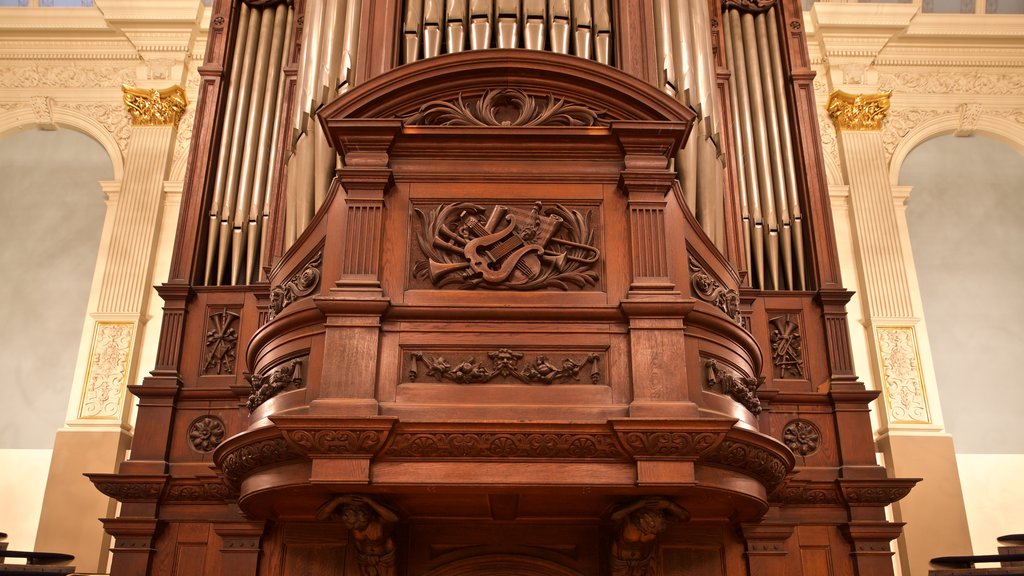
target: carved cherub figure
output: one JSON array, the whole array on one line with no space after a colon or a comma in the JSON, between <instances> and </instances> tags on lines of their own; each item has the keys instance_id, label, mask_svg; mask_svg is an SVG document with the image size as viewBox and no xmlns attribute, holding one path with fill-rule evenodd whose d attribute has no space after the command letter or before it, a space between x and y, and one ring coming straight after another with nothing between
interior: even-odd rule
<instances>
[{"instance_id":1,"label":"carved cherub figure","mask_svg":"<svg viewBox=\"0 0 1024 576\"><path fill-rule=\"evenodd\" d=\"M611 520L616 523L611 549L611 576L655 576L657 573L654 561L658 537L667 527L667 522L671 519L686 521L690 518L690 513L670 500L663 498L644 498L622 507L612 513Z\"/></svg>"},{"instance_id":2,"label":"carved cherub figure","mask_svg":"<svg viewBox=\"0 0 1024 576\"><path fill-rule=\"evenodd\" d=\"M319 509L316 516L319 521L332 518L340 519L349 532L362 576L395 576L395 544L391 533L399 517L391 510L365 496L349 495L336 496Z\"/></svg>"}]
</instances>

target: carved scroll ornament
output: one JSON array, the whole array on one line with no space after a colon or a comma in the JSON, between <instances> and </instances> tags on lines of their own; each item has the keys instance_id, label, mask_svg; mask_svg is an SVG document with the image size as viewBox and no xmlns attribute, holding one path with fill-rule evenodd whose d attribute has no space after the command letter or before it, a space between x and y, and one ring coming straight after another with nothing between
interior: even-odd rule
<instances>
[{"instance_id":1,"label":"carved scroll ornament","mask_svg":"<svg viewBox=\"0 0 1024 576\"><path fill-rule=\"evenodd\" d=\"M530 208L496 205L489 210L471 203L443 204L426 213L419 209L415 211L420 223L416 238L424 258L416 262L413 273L416 277L428 280L437 288L452 285L466 289L476 288L526 290L553 288L568 290L570 285L580 288L596 285L599 279L593 269L600 257L600 251L595 246L595 232L590 210L584 214L557 204L546 209L540 201Z\"/></svg>"},{"instance_id":2,"label":"carved scroll ornament","mask_svg":"<svg viewBox=\"0 0 1024 576\"><path fill-rule=\"evenodd\" d=\"M132 119L132 124L138 126L173 126L177 124L188 105L188 101L184 89L177 85L161 90L149 90L132 87L124 85L122 89L124 102Z\"/></svg>"},{"instance_id":3,"label":"carved scroll ornament","mask_svg":"<svg viewBox=\"0 0 1024 576\"><path fill-rule=\"evenodd\" d=\"M756 392L761 383L757 378L750 377L721 366L715 359L705 359L706 377L706 387L711 388L718 388L722 393L731 397L749 410L753 414L760 414L761 410L760 400L756 397Z\"/></svg>"},{"instance_id":4,"label":"carved scroll ornament","mask_svg":"<svg viewBox=\"0 0 1024 576\"><path fill-rule=\"evenodd\" d=\"M858 95L850 94L837 90L830 94L826 106L826 110L838 130L857 131L866 131L881 130L881 122L885 119L890 107L890 91L877 94Z\"/></svg>"},{"instance_id":5,"label":"carved scroll ornament","mask_svg":"<svg viewBox=\"0 0 1024 576\"><path fill-rule=\"evenodd\" d=\"M256 373L249 377L252 391L246 403L250 413L266 401L287 390L302 388L304 384L301 374L302 359L291 361L276 367L265 373Z\"/></svg>"},{"instance_id":6,"label":"carved scroll ornament","mask_svg":"<svg viewBox=\"0 0 1024 576\"><path fill-rule=\"evenodd\" d=\"M488 90L478 97L465 98L461 93L454 101L437 100L426 103L415 113L405 118L404 125L418 125L474 127L574 127L606 126L607 122L599 118L603 112L593 110L583 105L567 103L562 99L549 95L546 100L541 100L521 90L504 88Z\"/></svg>"},{"instance_id":7,"label":"carved scroll ornament","mask_svg":"<svg viewBox=\"0 0 1024 576\"><path fill-rule=\"evenodd\" d=\"M287 280L271 289L271 296L270 309L272 318L281 312L287 306L311 294L318 288L321 278L322 250L317 252L314 256L302 269Z\"/></svg>"},{"instance_id":8,"label":"carved scroll ornament","mask_svg":"<svg viewBox=\"0 0 1024 576\"><path fill-rule=\"evenodd\" d=\"M700 265L692 256L689 260L689 267L691 274L691 282L695 295L703 301L711 303L723 311L736 323L740 324L739 299L737 292L726 288Z\"/></svg>"},{"instance_id":9,"label":"carved scroll ornament","mask_svg":"<svg viewBox=\"0 0 1024 576\"><path fill-rule=\"evenodd\" d=\"M525 354L505 348L487 354L491 366L479 362L472 356L454 365L441 355L430 357L421 352L411 353L410 358L409 379L414 382L418 377L420 365L426 367L426 374L439 382L446 380L460 384L487 383L497 377L508 377L530 384L552 384L566 380L579 380L580 373L585 366L590 365L590 381L596 384L600 379L600 374L597 354L592 353L579 360L566 357L557 365L552 363L547 355L539 355L524 366L520 366L520 361L524 358Z\"/></svg>"}]
</instances>

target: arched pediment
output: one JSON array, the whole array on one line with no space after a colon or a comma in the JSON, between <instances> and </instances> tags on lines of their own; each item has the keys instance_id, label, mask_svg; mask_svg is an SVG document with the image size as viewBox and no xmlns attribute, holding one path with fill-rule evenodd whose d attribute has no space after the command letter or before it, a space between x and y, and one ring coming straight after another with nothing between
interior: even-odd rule
<instances>
[{"instance_id":1,"label":"arched pediment","mask_svg":"<svg viewBox=\"0 0 1024 576\"><path fill-rule=\"evenodd\" d=\"M478 107L484 98L501 98L511 95L521 95L533 101L525 104L537 115L549 113L556 123L565 120L559 115L567 108L583 117L594 116L597 124L618 120L692 123L695 116L692 111L650 85L611 67L576 57L531 50L480 50L442 56L399 67L360 86L324 107L319 116L327 127L334 121L350 119L423 119L419 115L446 102L455 109ZM582 124L541 124L527 126L562 126ZM517 124L503 122L507 118L498 118L497 126Z\"/></svg>"}]
</instances>

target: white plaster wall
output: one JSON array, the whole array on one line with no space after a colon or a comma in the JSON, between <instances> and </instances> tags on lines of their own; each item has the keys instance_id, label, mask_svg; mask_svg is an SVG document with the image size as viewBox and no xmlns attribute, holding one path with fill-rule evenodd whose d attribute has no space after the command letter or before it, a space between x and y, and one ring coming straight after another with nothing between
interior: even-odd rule
<instances>
[{"instance_id":1,"label":"white plaster wall","mask_svg":"<svg viewBox=\"0 0 1024 576\"><path fill-rule=\"evenodd\" d=\"M0 386L0 448L52 449L55 431L63 425L100 238L105 206L98 182L114 176L110 159L103 147L87 136L69 129L50 131L32 129L0 136L0 269L6 281L0 283L0 334L4 334L0 352L0 366L4 367L5 386Z\"/></svg>"},{"instance_id":2,"label":"white plaster wall","mask_svg":"<svg viewBox=\"0 0 1024 576\"><path fill-rule=\"evenodd\" d=\"M52 450L48 449L0 449L0 531L8 534L7 541L11 550L33 550L34 546Z\"/></svg>"}]
</instances>

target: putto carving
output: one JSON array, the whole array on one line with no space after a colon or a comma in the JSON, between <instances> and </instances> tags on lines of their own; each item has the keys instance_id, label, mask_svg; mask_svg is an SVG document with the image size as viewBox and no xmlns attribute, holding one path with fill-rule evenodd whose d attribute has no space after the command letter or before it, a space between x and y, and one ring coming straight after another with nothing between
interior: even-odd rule
<instances>
[{"instance_id":1,"label":"putto carving","mask_svg":"<svg viewBox=\"0 0 1024 576\"><path fill-rule=\"evenodd\" d=\"M147 90L124 85L122 89L124 96L124 102L131 116L133 125L140 126L173 126L177 124L188 105L188 101L184 89L177 85L161 90Z\"/></svg>"},{"instance_id":2,"label":"putto carving","mask_svg":"<svg viewBox=\"0 0 1024 576\"><path fill-rule=\"evenodd\" d=\"M217 417L209 416L202 416L195 419L191 424L187 433L190 445L198 452L210 452L217 448L223 440L225 433L225 427L223 421Z\"/></svg>"},{"instance_id":3,"label":"putto carving","mask_svg":"<svg viewBox=\"0 0 1024 576\"><path fill-rule=\"evenodd\" d=\"M730 396L754 414L761 414L761 404L755 393L762 383L759 379L747 376L724 367L720 366L719 362L713 359L705 359L706 379L706 387L710 389L716 388L722 393Z\"/></svg>"},{"instance_id":4,"label":"putto carving","mask_svg":"<svg viewBox=\"0 0 1024 576\"><path fill-rule=\"evenodd\" d=\"M716 306L724 312L736 323L740 325L739 300L737 292L726 288L702 267L696 259L689 257L689 267L691 274L691 285L697 297Z\"/></svg>"},{"instance_id":5,"label":"putto carving","mask_svg":"<svg viewBox=\"0 0 1024 576\"><path fill-rule=\"evenodd\" d=\"M582 105L567 103L562 99L549 94L545 101L517 89L504 88L488 90L478 97L464 97L462 93L453 101L435 100L422 105L417 112L406 117L403 123L410 125L456 126L463 127L574 127L607 126L607 122L599 118L604 111L597 111Z\"/></svg>"},{"instance_id":6,"label":"putto carving","mask_svg":"<svg viewBox=\"0 0 1024 576\"><path fill-rule=\"evenodd\" d=\"M782 437L784 442L795 454L805 457L812 454L818 450L820 443L821 434L819 429L813 423L800 419L789 422L784 428Z\"/></svg>"},{"instance_id":7,"label":"putto carving","mask_svg":"<svg viewBox=\"0 0 1024 576\"><path fill-rule=\"evenodd\" d=\"M801 347L801 337L798 324L793 314L776 317L769 320L769 338L771 346L771 355L776 377L783 378L790 376L801 378L805 378Z\"/></svg>"},{"instance_id":8,"label":"putto carving","mask_svg":"<svg viewBox=\"0 0 1024 576\"><path fill-rule=\"evenodd\" d=\"M594 246L595 234L591 211L584 214L561 205L545 208L539 201L530 208L497 205L489 210L471 203L443 204L426 213L419 209L415 210L420 225L416 240L425 258L415 263L413 274L439 288L450 285L465 289L474 288L529 290L552 288L568 290L570 285L582 288L598 284L598 275L592 270L600 258L600 251Z\"/></svg>"},{"instance_id":9,"label":"putto carving","mask_svg":"<svg viewBox=\"0 0 1024 576\"><path fill-rule=\"evenodd\" d=\"M558 458L600 460L623 460L625 456L611 434L530 433L440 432L398 433L383 455L388 458L452 458L543 459Z\"/></svg>"},{"instance_id":10,"label":"putto carving","mask_svg":"<svg viewBox=\"0 0 1024 576\"><path fill-rule=\"evenodd\" d=\"M566 357L557 365L553 364L547 355L538 355L524 366L520 366L520 361L524 358L525 354L506 348L487 353L491 366L484 365L471 356L461 362L453 364L442 355L428 356L421 352L410 353L409 380L414 381L418 378L421 365L426 368L426 374L439 382L446 380L460 384L486 383L498 377L513 378L527 384L551 384L566 380L579 381L581 372L589 363L590 367L590 381L595 384L600 381L599 356L594 352L579 360Z\"/></svg>"},{"instance_id":11,"label":"putto carving","mask_svg":"<svg viewBox=\"0 0 1024 576\"><path fill-rule=\"evenodd\" d=\"M610 565L612 576L656 576L660 574L656 561L657 539L667 528L669 521L687 521L691 518L688 511L672 501L665 498L644 498L620 507L613 512L610 517L615 526L611 544Z\"/></svg>"},{"instance_id":12,"label":"putto carving","mask_svg":"<svg viewBox=\"0 0 1024 576\"><path fill-rule=\"evenodd\" d=\"M758 13L766 12L775 5L775 0L723 0L722 5L723 10L732 9L738 10L743 12Z\"/></svg>"},{"instance_id":13,"label":"putto carving","mask_svg":"<svg viewBox=\"0 0 1024 576\"><path fill-rule=\"evenodd\" d=\"M318 288L320 283L323 251L319 250L313 257L301 270L293 275L287 280L271 289L270 311L272 319L286 307L302 298L310 295Z\"/></svg>"},{"instance_id":14,"label":"putto carving","mask_svg":"<svg viewBox=\"0 0 1024 576\"><path fill-rule=\"evenodd\" d=\"M400 520L395 512L365 496L345 495L336 497L322 506L318 511L316 516L318 520L339 519L348 531L356 553L356 558L362 576L394 576L395 571L396 548L392 533L394 525Z\"/></svg>"},{"instance_id":15,"label":"putto carving","mask_svg":"<svg viewBox=\"0 0 1024 576\"><path fill-rule=\"evenodd\" d=\"M854 95L837 90L830 94L826 106L826 110L838 130L859 131L867 131L880 130L882 122L885 118L890 107L890 91L876 94Z\"/></svg>"},{"instance_id":16,"label":"putto carving","mask_svg":"<svg viewBox=\"0 0 1024 576\"><path fill-rule=\"evenodd\" d=\"M202 375L234 374L238 339L237 328L240 316L236 313L224 309L209 316L209 329L206 336Z\"/></svg>"},{"instance_id":17,"label":"putto carving","mask_svg":"<svg viewBox=\"0 0 1024 576\"><path fill-rule=\"evenodd\" d=\"M253 390L248 399L247 406L250 413L263 403L286 390L302 388L304 384L301 373L302 359L297 359L278 366L266 373L256 373L249 377L250 383Z\"/></svg>"}]
</instances>

